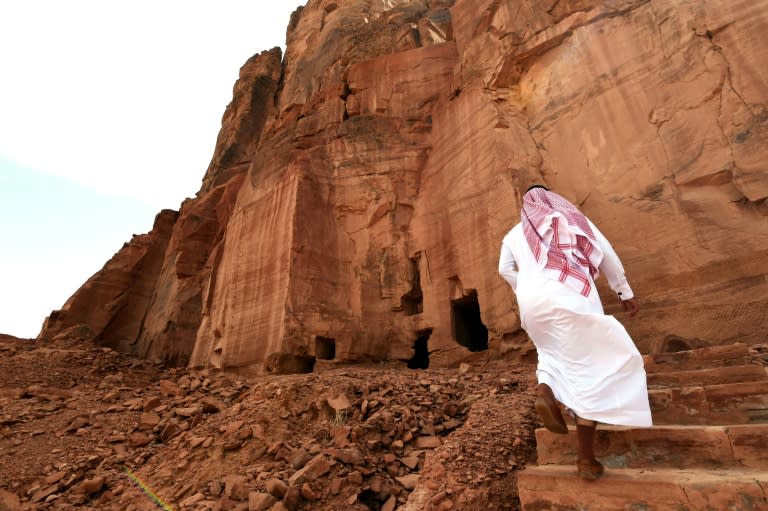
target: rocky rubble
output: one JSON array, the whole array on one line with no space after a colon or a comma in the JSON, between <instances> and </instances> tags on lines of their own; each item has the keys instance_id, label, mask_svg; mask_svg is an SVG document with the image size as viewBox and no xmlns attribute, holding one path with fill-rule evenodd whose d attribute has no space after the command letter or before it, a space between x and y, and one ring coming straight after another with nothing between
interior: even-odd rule
<instances>
[{"instance_id":1,"label":"rocky rubble","mask_svg":"<svg viewBox=\"0 0 768 511\"><path fill-rule=\"evenodd\" d=\"M409 370L403 365L347 366L319 373L241 379L221 374L205 374L125 357L112 350L73 339L50 346L31 341L0 341L0 510L55 509L146 510L165 505L177 510L272 510L517 509L514 476L533 454L532 366L513 367L502 362L440 370Z\"/></svg>"}]
</instances>

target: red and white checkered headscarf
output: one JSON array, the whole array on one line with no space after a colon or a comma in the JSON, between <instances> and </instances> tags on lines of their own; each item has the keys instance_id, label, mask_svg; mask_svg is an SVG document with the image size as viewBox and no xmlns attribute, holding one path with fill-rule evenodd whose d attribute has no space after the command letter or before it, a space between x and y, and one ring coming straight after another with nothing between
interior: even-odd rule
<instances>
[{"instance_id":1,"label":"red and white checkered headscarf","mask_svg":"<svg viewBox=\"0 0 768 511\"><path fill-rule=\"evenodd\" d=\"M595 236L585 216L569 201L556 193L540 188L532 188L524 196L521 216L522 226L526 240L537 262L542 263L544 269L558 274L558 280L585 296L590 294L593 279L597 278L599 265L602 260L603 254L596 242ZM542 252L546 253L546 262L543 261Z\"/></svg>"}]
</instances>

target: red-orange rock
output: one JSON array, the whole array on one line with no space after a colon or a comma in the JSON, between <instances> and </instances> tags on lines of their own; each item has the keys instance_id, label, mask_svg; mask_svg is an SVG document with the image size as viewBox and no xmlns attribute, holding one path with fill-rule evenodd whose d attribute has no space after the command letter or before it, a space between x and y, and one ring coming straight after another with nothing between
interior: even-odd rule
<instances>
[{"instance_id":1,"label":"red-orange rock","mask_svg":"<svg viewBox=\"0 0 768 511\"><path fill-rule=\"evenodd\" d=\"M15 494L5 490L0 489L0 511L19 511L22 509L21 504L19 497Z\"/></svg>"},{"instance_id":2,"label":"red-orange rock","mask_svg":"<svg viewBox=\"0 0 768 511\"><path fill-rule=\"evenodd\" d=\"M279 85L282 53L281 48L277 47L253 56L241 67L238 79L234 87L232 101L227 107L222 120L222 128L219 134L213 156L203 181L202 192L207 192L228 181L235 175L244 173L257 146L265 123L275 115L274 97Z\"/></svg>"},{"instance_id":3,"label":"red-orange rock","mask_svg":"<svg viewBox=\"0 0 768 511\"><path fill-rule=\"evenodd\" d=\"M760 343L768 326L766 260L768 176L764 105L768 68L753 65L766 59L768 14L762 3L598 1L504 3L492 0L389 2L311 0L291 17L284 60L278 48L256 55L243 66L200 192L175 212L161 212L151 234L136 237L47 320L40 337L90 336L107 346L176 364L263 374L312 371L314 367L361 360L403 360L413 367L456 364L477 351L531 353L517 316L514 295L496 271L500 240L518 219L521 191L534 181L543 182L581 206L616 246L641 304L641 314L624 322L643 353L741 342ZM601 280L607 313L620 313L619 303Z\"/></svg>"},{"instance_id":4,"label":"red-orange rock","mask_svg":"<svg viewBox=\"0 0 768 511\"><path fill-rule=\"evenodd\" d=\"M153 229L150 233L136 236L96 273L58 310L52 312L46 320L38 339L53 340L62 335L73 335L81 337L98 339L102 344L127 352L132 352L132 347L141 331L141 325L157 281L170 235L178 215L175 211L165 210L157 215Z\"/></svg>"},{"instance_id":5,"label":"red-orange rock","mask_svg":"<svg viewBox=\"0 0 768 511\"><path fill-rule=\"evenodd\" d=\"M664 469L637 471L616 468L610 475L596 481L586 481L572 476L576 468L552 465L530 468L518 476L518 490L522 501L528 503L524 509L549 509L558 507L568 509L583 507L596 511L611 511L628 506L667 509L679 508L684 503L690 510L723 509L741 506L741 502L755 502L759 506L766 501L763 486L765 482L765 473L748 471L723 474L716 471L687 471Z\"/></svg>"}]
</instances>

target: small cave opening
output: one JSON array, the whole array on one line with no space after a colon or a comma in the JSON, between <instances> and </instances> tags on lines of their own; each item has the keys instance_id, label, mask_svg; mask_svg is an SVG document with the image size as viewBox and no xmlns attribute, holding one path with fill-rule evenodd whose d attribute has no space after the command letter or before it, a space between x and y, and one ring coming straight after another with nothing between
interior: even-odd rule
<instances>
[{"instance_id":1,"label":"small cave opening","mask_svg":"<svg viewBox=\"0 0 768 511\"><path fill-rule=\"evenodd\" d=\"M315 354L317 359L322 360L334 360L336 357L336 344L335 339L320 336L316 336L315 341Z\"/></svg>"},{"instance_id":2,"label":"small cave opening","mask_svg":"<svg viewBox=\"0 0 768 511\"><path fill-rule=\"evenodd\" d=\"M465 296L451 301L451 317L453 329L454 340L471 351L474 352L484 351L488 349L488 331L481 319L478 297L476 290L472 290Z\"/></svg>"},{"instance_id":3,"label":"small cave opening","mask_svg":"<svg viewBox=\"0 0 768 511\"><path fill-rule=\"evenodd\" d=\"M286 353L273 353L267 359L265 363L265 367L268 373L273 374L304 374L313 372L316 358L311 356Z\"/></svg>"},{"instance_id":4,"label":"small cave opening","mask_svg":"<svg viewBox=\"0 0 768 511\"><path fill-rule=\"evenodd\" d=\"M663 352L674 352L687 351L691 349L685 341L675 339L667 343Z\"/></svg>"},{"instance_id":5,"label":"small cave opening","mask_svg":"<svg viewBox=\"0 0 768 511\"><path fill-rule=\"evenodd\" d=\"M401 308L406 316L421 314L423 311L423 293L420 282L420 270L419 266L420 256L415 257L410 259L411 265L411 287L410 291L401 297Z\"/></svg>"},{"instance_id":6,"label":"small cave opening","mask_svg":"<svg viewBox=\"0 0 768 511\"><path fill-rule=\"evenodd\" d=\"M298 356L293 359L291 366L291 369L296 369L290 372L301 373L311 373L313 372L316 359L315 357L305 356Z\"/></svg>"},{"instance_id":7,"label":"small cave opening","mask_svg":"<svg viewBox=\"0 0 768 511\"><path fill-rule=\"evenodd\" d=\"M674 335L668 335L664 340L662 346L661 353L672 353L676 352L687 351L693 349L692 344L690 341Z\"/></svg>"},{"instance_id":8,"label":"small cave opening","mask_svg":"<svg viewBox=\"0 0 768 511\"><path fill-rule=\"evenodd\" d=\"M432 333L432 328L417 331L417 338L414 342L413 347L414 353L411 359L408 360L407 365L408 369L427 369L429 366L429 359L428 340Z\"/></svg>"}]
</instances>

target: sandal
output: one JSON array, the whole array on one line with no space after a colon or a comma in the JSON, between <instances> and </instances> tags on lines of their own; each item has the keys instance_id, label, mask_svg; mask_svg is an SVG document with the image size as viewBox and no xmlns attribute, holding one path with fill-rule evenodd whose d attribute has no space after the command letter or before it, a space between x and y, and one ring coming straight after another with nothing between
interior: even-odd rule
<instances>
[{"instance_id":1,"label":"sandal","mask_svg":"<svg viewBox=\"0 0 768 511\"><path fill-rule=\"evenodd\" d=\"M597 459L593 459L591 460L579 460L577 464L577 471L580 478L587 480L595 480L602 476L604 472L604 467Z\"/></svg>"},{"instance_id":2,"label":"sandal","mask_svg":"<svg viewBox=\"0 0 768 511\"><path fill-rule=\"evenodd\" d=\"M542 420L546 429L554 433L561 434L568 434L568 429L558 406L556 402L552 398L543 396L538 396L535 402L535 410Z\"/></svg>"}]
</instances>

